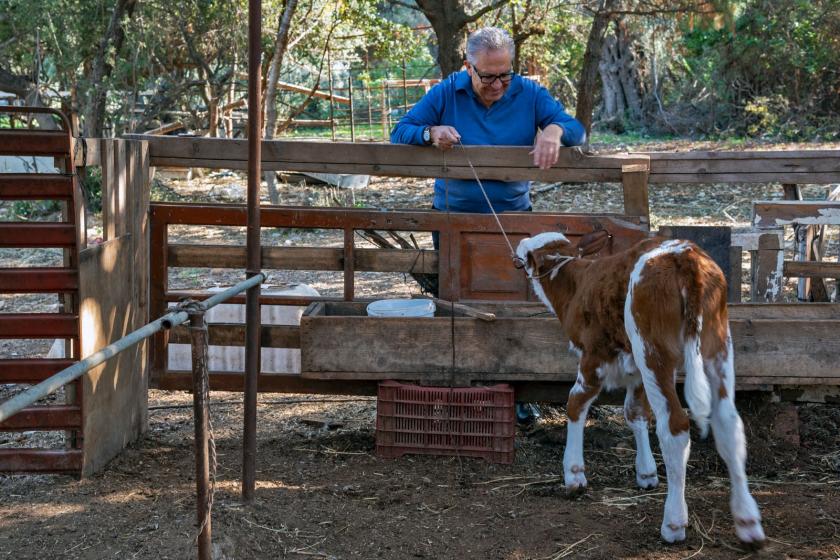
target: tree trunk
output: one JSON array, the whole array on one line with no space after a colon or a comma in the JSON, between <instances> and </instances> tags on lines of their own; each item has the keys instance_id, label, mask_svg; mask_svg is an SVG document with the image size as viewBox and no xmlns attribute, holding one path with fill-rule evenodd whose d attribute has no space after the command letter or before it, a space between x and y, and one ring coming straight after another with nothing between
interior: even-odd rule
<instances>
[{"instance_id":1,"label":"tree trunk","mask_svg":"<svg viewBox=\"0 0 840 560\"><path fill-rule=\"evenodd\" d=\"M578 84L576 106L576 118L584 125L587 135L587 143L590 135L592 123L596 86L606 30L618 0L603 0L595 14L588 38L581 71L581 77Z\"/></svg>"},{"instance_id":2,"label":"tree trunk","mask_svg":"<svg viewBox=\"0 0 840 560\"><path fill-rule=\"evenodd\" d=\"M24 99L24 102L29 106L41 107L45 106L36 83L28 78L30 77L14 74L0 65L0 91L5 91L16 95ZM39 128L50 129L57 129L57 124L51 116L42 114L35 114L34 117L39 124Z\"/></svg>"},{"instance_id":3,"label":"tree trunk","mask_svg":"<svg viewBox=\"0 0 840 560\"><path fill-rule=\"evenodd\" d=\"M469 20L464 7L462 0L417 0L416 3L432 25L436 35L438 49L437 58L443 78L462 69L465 57L466 35L466 26Z\"/></svg>"},{"instance_id":4,"label":"tree trunk","mask_svg":"<svg viewBox=\"0 0 840 560\"><path fill-rule=\"evenodd\" d=\"M264 138L268 140L273 139L275 135L278 116L276 104L277 88L281 66L288 42L288 35L292 20L297 4L297 0L287 0L279 22L275 42L275 47L268 73L265 97L265 125ZM276 188L276 174L274 170L264 172L264 179L266 183L271 204L276 205L280 204L279 195Z\"/></svg>"},{"instance_id":5,"label":"tree trunk","mask_svg":"<svg viewBox=\"0 0 840 560\"><path fill-rule=\"evenodd\" d=\"M627 118L638 122L643 117L643 87L640 76L639 63L639 58L633 50L632 41L623 22L616 22L615 31L604 40L600 69L603 87L604 109L603 118L620 124Z\"/></svg>"},{"instance_id":6,"label":"tree trunk","mask_svg":"<svg viewBox=\"0 0 840 560\"><path fill-rule=\"evenodd\" d=\"M94 58L90 81L91 86L89 91L88 108L86 112L85 125L86 135L91 138L102 137L104 127L107 90L105 81L111 74L113 67L108 55L109 51L113 51L114 56L118 56L125 38L125 31L123 25L123 18L132 16L138 0L116 0L113 12L104 36L101 41L95 58Z\"/></svg>"}]
</instances>

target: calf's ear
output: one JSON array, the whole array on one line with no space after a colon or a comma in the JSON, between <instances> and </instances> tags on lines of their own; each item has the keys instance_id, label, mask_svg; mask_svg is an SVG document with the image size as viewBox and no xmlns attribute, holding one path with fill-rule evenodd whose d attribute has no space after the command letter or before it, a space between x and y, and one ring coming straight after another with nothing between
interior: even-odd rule
<instances>
[{"instance_id":1,"label":"calf's ear","mask_svg":"<svg viewBox=\"0 0 840 560\"><path fill-rule=\"evenodd\" d=\"M602 250L611 240L613 236L604 230L598 230L586 234L583 236L578 244L578 254L581 256L586 256L595 254Z\"/></svg>"}]
</instances>

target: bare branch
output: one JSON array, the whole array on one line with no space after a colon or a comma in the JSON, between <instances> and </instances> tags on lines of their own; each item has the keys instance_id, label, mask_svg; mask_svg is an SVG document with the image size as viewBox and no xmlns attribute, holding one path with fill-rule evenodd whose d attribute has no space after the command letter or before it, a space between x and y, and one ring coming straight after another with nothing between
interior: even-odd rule
<instances>
[{"instance_id":1,"label":"bare branch","mask_svg":"<svg viewBox=\"0 0 840 560\"><path fill-rule=\"evenodd\" d=\"M472 23L476 21L481 17L486 14L508 3L510 0L496 0L496 1L482 8L473 14L467 15L465 21L464 19L464 24Z\"/></svg>"}]
</instances>

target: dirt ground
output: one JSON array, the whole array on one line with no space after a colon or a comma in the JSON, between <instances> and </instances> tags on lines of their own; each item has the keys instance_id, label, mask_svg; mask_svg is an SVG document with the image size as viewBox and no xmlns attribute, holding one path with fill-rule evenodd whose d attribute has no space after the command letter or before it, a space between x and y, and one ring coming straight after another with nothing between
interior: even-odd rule
<instances>
[{"instance_id":1,"label":"dirt ground","mask_svg":"<svg viewBox=\"0 0 840 560\"><path fill-rule=\"evenodd\" d=\"M283 558L504 559L614 558L677 559L695 558L830 559L840 558L840 406L799 405L800 441L798 446L778 436L790 426L790 405L751 402L741 405L747 427L750 485L761 508L768 540L766 549L753 555L738 549L729 512L727 473L711 442L694 438L688 471L687 495L691 524L686 543L668 547L658 540L665 487L645 492L635 488L633 441L617 407L596 406L584 441L590 490L579 499L566 498L562 482L562 454L566 428L562 409L549 408L534 428L517 433L514 465L493 465L479 459L408 456L395 460L378 458L373 454L375 402L371 399L322 398L293 395L260 396L256 498L252 505L243 505L239 497L242 406L239 394L213 393L212 418L218 463L212 525L215 559ZM93 477L81 481L62 476L0 476L0 557L89 559L126 558L162 560L194 557L195 493L190 395L152 391L149 433Z\"/></svg>"},{"instance_id":2,"label":"dirt ground","mask_svg":"<svg viewBox=\"0 0 840 560\"><path fill-rule=\"evenodd\" d=\"M589 491L571 500L563 490L562 460L566 419L562 407L543 406L544 416L535 426L517 432L515 463L497 466L478 459L408 456L395 460L377 458L374 453L375 400L371 398L259 395L257 490L254 504L244 505L239 498L242 408L240 394L214 392L210 405L218 463L212 519L215 559L286 558L329 558L557 560L561 558L684 559L693 558L840 559L840 405L786 404L754 399L740 403L748 437L750 485L763 514L768 546L758 553L743 552L736 543L729 511L727 472L710 439L702 442L694 435L688 471L687 494L691 524L686 543L668 547L658 539L666 484L654 436L661 486L649 492L635 488L632 432L624 425L620 407L594 406L585 438ZM191 398L190 394L151 390L148 433L96 475L84 480L52 475L0 477L0 558L134 559L177 559L195 557L195 492ZM689 224L749 225L751 200L782 198L779 185L673 186L651 188L652 225ZM295 181L279 185L283 202L294 205L350 205L384 208L426 207L431 197L431 182L380 178L353 193ZM534 209L561 211L620 211L619 185L535 185ZM156 199L237 202L244 196L245 178L229 172L186 180L161 179ZM419 293L416 283L400 274L358 274L357 291L363 297ZM214 269L179 269L171 272L172 289L228 285L240 279L241 271ZM264 244L341 246L341 235L317 230L265 230ZM324 295L340 294L341 276L333 273L270 271L269 284L310 283ZM170 239L198 243L242 243L245 228L172 228ZM57 302L36 295L28 298L0 296L0 311L46 311ZM50 341L28 343L0 341L0 354L21 357L46 353ZM0 253L0 266L18 266L21 259L49 260L59 255ZM0 448L38 439L36 434L0 434ZM806 187L806 197L824 197L825 186ZM831 232L829 259L837 259L837 234ZM0 386L0 401L20 388ZM101 234L93 220L92 239ZM427 235L417 241L430 247Z\"/></svg>"}]
</instances>

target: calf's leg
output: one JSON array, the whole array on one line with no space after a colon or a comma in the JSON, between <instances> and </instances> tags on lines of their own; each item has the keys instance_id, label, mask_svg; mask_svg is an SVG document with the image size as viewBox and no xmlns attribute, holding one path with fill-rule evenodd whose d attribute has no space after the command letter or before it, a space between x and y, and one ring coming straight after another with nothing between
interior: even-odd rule
<instances>
[{"instance_id":1,"label":"calf's leg","mask_svg":"<svg viewBox=\"0 0 840 560\"><path fill-rule=\"evenodd\" d=\"M568 492L575 493L583 490L587 485L583 453L583 435L588 409L599 393L601 388L601 384L596 375L593 367L584 368L584 362L582 358L576 382L570 392L567 404L567 435L563 461L565 486Z\"/></svg>"},{"instance_id":2,"label":"calf's leg","mask_svg":"<svg viewBox=\"0 0 840 560\"><path fill-rule=\"evenodd\" d=\"M641 383L635 386L627 388L624 406L624 417L634 434L636 446L636 480L639 487L643 489L652 489L658 485L657 467L652 452L649 439L649 431L650 407L644 391L644 387Z\"/></svg>"},{"instance_id":3,"label":"calf's leg","mask_svg":"<svg viewBox=\"0 0 840 560\"><path fill-rule=\"evenodd\" d=\"M735 525L735 532L740 541L749 547L756 548L763 546L765 539L759 509L755 500L750 494L745 470L746 458L746 444L743 423L734 405L734 374L732 344L729 337L725 351L715 359L706 362L714 388L713 393L711 424L717 450L727 465L730 477L731 491L730 505Z\"/></svg>"},{"instance_id":4,"label":"calf's leg","mask_svg":"<svg viewBox=\"0 0 840 560\"><path fill-rule=\"evenodd\" d=\"M690 450L689 427L689 420L678 398L675 385L676 359L668 356L667 352L655 345L646 345L637 331L636 336L631 336L631 343L635 362L640 371L648 399L656 420L656 430L666 470L667 482L667 494L660 533L664 541L671 543L685 541L688 515L685 493L686 467Z\"/></svg>"}]
</instances>

